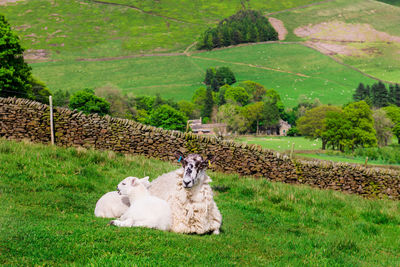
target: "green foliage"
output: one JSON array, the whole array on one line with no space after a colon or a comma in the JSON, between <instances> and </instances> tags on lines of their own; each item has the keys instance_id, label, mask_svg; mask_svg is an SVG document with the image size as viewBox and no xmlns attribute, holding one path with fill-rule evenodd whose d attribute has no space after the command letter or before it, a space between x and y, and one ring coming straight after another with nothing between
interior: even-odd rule
<instances>
[{"instance_id":1,"label":"green foliage","mask_svg":"<svg viewBox=\"0 0 400 267\"><path fill-rule=\"evenodd\" d=\"M231 101L234 103L236 103L242 106L246 105L249 101L250 97L249 95L243 87L230 87L226 89L224 97L226 101Z\"/></svg>"},{"instance_id":2,"label":"green foliage","mask_svg":"<svg viewBox=\"0 0 400 267\"><path fill-rule=\"evenodd\" d=\"M236 79L234 74L229 67L220 67L216 69L214 68L208 68L206 71L206 75L204 81L205 84L209 86L214 90L212 91L218 92L220 87L227 84L230 85L236 82Z\"/></svg>"},{"instance_id":3,"label":"green foliage","mask_svg":"<svg viewBox=\"0 0 400 267\"><path fill-rule=\"evenodd\" d=\"M206 117L211 118L213 110L213 108L214 104L212 91L211 87L209 87L206 89L206 93L204 102L204 106L201 113L202 117Z\"/></svg>"},{"instance_id":4,"label":"green foliage","mask_svg":"<svg viewBox=\"0 0 400 267\"><path fill-rule=\"evenodd\" d=\"M170 106L166 104L160 106L156 109L152 111L150 115L146 121L146 124L170 130L174 130L185 131L186 127L187 118L184 114Z\"/></svg>"},{"instance_id":5,"label":"green foliage","mask_svg":"<svg viewBox=\"0 0 400 267\"><path fill-rule=\"evenodd\" d=\"M381 146L386 146L390 144L392 140L392 129L394 125L390 118L388 118L386 112L382 109L377 110L373 111L374 127L376 134L378 146L383 147Z\"/></svg>"},{"instance_id":6,"label":"green foliage","mask_svg":"<svg viewBox=\"0 0 400 267\"><path fill-rule=\"evenodd\" d=\"M372 160L381 161L387 164L400 164L400 146L398 145L389 145L391 146L379 147L363 148L359 148L355 149L353 153L351 153L351 155L364 158L368 157L368 160Z\"/></svg>"},{"instance_id":7,"label":"green foliage","mask_svg":"<svg viewBox=\"0 0 400 267\"><path fill-rule=\"evenodd\" d=\"M110 115L114 117L124 118L131 119L135 118L137 111L135 107L135 101L134 97L123 95L120 89L112 85L107 85L96 89L96 95L103 98L110 103Z\"/></svg>"},{"instance_id":8,"label":"green foliage","mask_svg":"<svg viewBox=\"0 0 400 267\"><path fill-rule=\"evenodd\" d=\"M103 98L99 97L95 95L93 90L91 89L84 89L82 90L77 92L72 95L70 99L69 106L72 109L76 109L83 112L88 114L91 113L97 113L100 115L110 114L110 104Z\"/></svg>"},{"instance_id":9,"label":"green foliage","mask_svg":"<svg viewBox=\"0 0 400 267\"><path fill-rule=\"evenodd\" d=\"M253 10L241 10L232 16L221 21L216 28L210 28L203 33L197 45L197 49L209 49L243 43L256 42L274 40L278 40L278 34L265 17L260 12Z\"/></svg>"},{"instance_id":10,"label":"green foliage","mask_svg":"<svg viewBox=\"0 0 400 267\"><path fill-rule=\"evenodd\" d=\"M369 87L365 87L363 83L360 83L356 89L355 93L353 95L353 100L357 102L363 100L364 100L368 97L370 97L370 94Z\"/></svg>"},{"instance_id":11,"label":"green foliage","mask_svg":"<svg viewBox=\"0 0 400 267\"><path fill-rule=\"evenodd\" d=\"M388 91L386 87L383 83L379 81L379 82L372 85L371 88L371 94L372 106L380 108L386 106L389 104L389 98Z\"/></svg>"},{"instance_id":12,"label":"green foliage","mask_svg":"<svg viewBox=\"0 0 400 267\"><path fill-rule=\"evenodd\" d=\"M59 89L60 90L55 91L53 95L53 105L55 106L64 107L68 107L69 105L70 94L68 90L63 91Z\"/></svg>"},{"instance_id":13,"label":"green foliage","mask_svg":"<svg viewBox=\"0 0 400 267\"><path fill-rule=\"evenodd\" d=\"M322 134L322 138L326 141L327 146L342 151L349 150L353 150L358 147L367 147L376 146L377 143L376 132L374 128L374 122L371 111L368 105L364 100L359 102L351 103L344 108L342 112L331 112L327 113L326 118L325 130Z\"/></svg>"},{"instance_id":14,"label":"green foliage","mask_svg":"<svg viewBox=\"0 0 400 267\"><path fill-rule=\"evenodd\" d=\"M396 126L394 126L392 131L395 136L397 137L399 145L400 143L400 122L399 122L394 125Z\"/></svg>"},{"instance_id":15,"label":"green foliage","mask_svg":"<svg viewBox=\"0 0 400 267\"><path fill-rule=\"evenodd\" d=\"M181 111L187 117L190 119L194 119L199 117L200 116L198 108L194 103L186 100L182 100L177 103L179 107L179 111Z\"/></svg>"},{"instance_id":16,"label":"green foliage","mask_svg":"<svg viewBox=\"0 0 400 267\"><path fill-rule=\"evenodd\" d=\"M287 135L287 136L294 137L301 136L300 132L296 126L293 126L288 130Z\"/></svg>"},{"instance_id":17,"label":"green foliage","mask_svg":"<svg viewBox=\"0 0 400 267\"><path fill-rule=\"evenodd\" d=\"M51 94L50 90L47 87L44 82L41 81L37 79L32 76L30 76L29 81L32 87L31 88L32 91L31 98L36 101L47 104L49 104L49 97Z\"/></svg>"},{"instance_id":18,"label":"green foliage","mask_svg":"<svg viewBox=\"0 0 400 267\"><path fill-rule=\"evenodd\" d=\"M202 110L202 108L204 105L206 99L207 89L203 87L199 87L201 88L196 89L192 97L192 102L196 105L200 107Z\"/></svg>"},{"instance_id":19,"label":"green foliage","mask_svg":"<svg viewBox=\"0 0 400 267\"><path fill-rule=\"evenodd\" d=\"M150 111L153 109L153 105L155 101L155 97L149 96L138 96L140 97L136 97L135 100L137 109L141 109L146 111Z\"/></svg>"},{"instance_id":20,"label":"green foliage","mask_svg":"<svg viewBox=\"0 0 400 267\"><path fill-rule=\"evenodd\" d=\"M252 81L245 81L239 83L239 86L244 88L248 93L248 94L252 96L252 101L257 102L257 101L261 101L265 95L267 91L265 87L262 85L256 82Z\"/></svg>"},{"instance_id":21,"label":"green foliage","mask_svg":"<svg viewBox=\"0 0 400 267\"><path fill-rule=\"evenodd\" d=\"M326 130L326 117L329 112L339 112L342 110L338 107L334 106L323 105L323 106L316 107L306 111L305 115L299 118L296 124L299 132L302 135L313 139L322 137L322 133ZM322 148L325 149L325 143L323 139Z\"/></svg>"},{"instance_id":22,"label":"green foliage","mask_svg":"<svg viewBox=\"0 0 400 267\"><path fill-rule=\"evenodd\" d=\"M30 98L32 93L32 86L31 81L36 82L35 86L38 86L36 80L32 80L31 75L31 69L24 60L23 55L24 50L20 44L20 40L16 34L11 29L11 27L3 15L0 14L0 96L4 97L13 96L24 98ZM38 98L41 100L40 95Z\"/></svg>"}]
</instances>

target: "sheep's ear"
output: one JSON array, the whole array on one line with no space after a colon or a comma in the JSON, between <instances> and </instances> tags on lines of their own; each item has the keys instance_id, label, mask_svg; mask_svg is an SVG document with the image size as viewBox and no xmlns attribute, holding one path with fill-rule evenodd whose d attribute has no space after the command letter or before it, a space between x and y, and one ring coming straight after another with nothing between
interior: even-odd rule
<instances>
[{"instance_id":1,"label":"sheep's ear","mask_svg":"<svg viewBox=\"0 0 400 267\"><path fill-rule=\"evenodd\" d=\"M210 167L211 164L215 161L216 157L215 155L208 155L206 159L204 159L201 163L201 168L205 168Z\"/></svg>"}]
</instances>

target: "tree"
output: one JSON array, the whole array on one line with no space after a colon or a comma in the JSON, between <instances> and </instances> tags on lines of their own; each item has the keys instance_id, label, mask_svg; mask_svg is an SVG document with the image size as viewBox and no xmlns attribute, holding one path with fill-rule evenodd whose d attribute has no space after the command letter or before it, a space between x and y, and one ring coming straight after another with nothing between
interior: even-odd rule
<instances>
[{"instance_id":1,"label":"tree","mask_svg":"<svg viewBox=\"0 0 400 267\"><path fill-rule=\"evenodd\" d=\"M352 103L345 107L343 110L346 120L350 121L351 129L351 145L350 150L360 146L363 147L369 147L376 146L377 142L376 136L376 132L374 128L374 121L372 116L372 112L368 104L364 101L360 101L358 102Z\"/></svg>"},{"instance_id":2,"label":"tree","mask_svg":"<svg viewBox=\"0 0 400 267\"><path fill-rule=\"evenodd\" d=\"M211 87L208 87L206 91L205 101L204 102L204 106L202 110L202 117L206 117L210 119L212 114L214 103L213 98L212 91Z\"/></svg>"},{"instance_id":3,"label":"tree","mask_svg":"<svg viewBox=\"0 0 400 267\"><path fill-rule=\"evenodd\" d=\"M125 118L132 119L137 116L137 111L135 107L135 99L122 94L120 89L112 85L107 85L96 89L96 95L103 98L110 103L110 114L115 117Z\"/></svg>"},{"instance_id":4,"label":"tree","mask_svg":"<svg viewBox=\"0 0 400 267\"><path fill-rule=\"evenodd\" d=\"M400 144L400 123L398 123L393 127L393 131L392 129L394 135L396 136L398 140L398 144Z\"/></svg>"},{"instance_id":5,"label":"tree","mask_svg":"<svg viewBox=\"0 0 400 267\"><path fill-rule=\"evenodd\" d=\"M236 103L242 106L246 105L248 103L249 99L249 95L243 87L229 87L225 92L225 97L226 101L232 101L230 102Z\"/></svg>"},{"instance_id":6,"label":"tree","mask_svg":"<svg viewBox=\"0 0 400 267\"><path fill-rule=\"evenodd\" d=\"M11 27L3 15L0 15L0 96L4 97L13 96L24 98L31 98L32 94L31 75L31 69L24 60L23 55L24 49L21 47L19 38L11 29Z\"/></svg>"},{"instance_id":7,"label":"tree","mask_svg":"<svg viewBox=\"0 0 400 267\"><path fill-rule=\"evenodd\" d=\"M243 87L252 97L252 100L253 102L262 101L262 100L265 95L267 91L265 87L262 85L258 83L251 81L244 81L239 84L239 86Z\"/></svg>"},{"instance_id":8,"label":"tree","mask_svg":"<svg viewBox=\"0 0 400 267\"><path fill-rule=\"evenodd\" d=\"M312 139L321 138L322 140L322 149L326 149L326 141L321 134L326 131L326 117L329 112L333 112L340 113L341 111L340 107L324 105L322 106L316 107L306 111L305 115L299 118L296 124L300 134Z\"/></svg>"},{"instance_id":9,"label":"tree","mask_svg":"<svg viewBox=\"0 0 400 267\"><path fill-rule=\"evenodd\" d=\"M73 94L70 99L69 107L72 109L76 109L83 112L88 114L91 113L97 113L101 115L109 114L110 112L110 104L103 98L99 97L95 95L93 90L91 89L83 89Z\"/></svg>"},{"instance_id":10,"label":"tree","mask_svg":"<svg viewBox=\"0 0 400 267\"><path fill-rule=\"evenodd\" d=\"M182 113L173 108L166 104L160 106L156 109L152 111L146 122L148 124L170 130L174 130L185 131L186 127L187 117Z\"/></svg>"},{"instance_id":11,"label":"tree","mask_svg":"<svg viewBox=\"0 0 400 267\"><path fill-rule=\"evenodd\" d=\"M355 93L353 95L353 100L357 102L358 101L364 100L368 97L370 96L369 87L365 87L363 83L360 83L356 89Z\"/></svg>"},{"instance_id":12,"label":"tree","mask_svg":"<svg viewBox=\"0 0 400 267\"><path fill-rule=\"evenodd\" d=\"M380 108L388 105L389 103L389 97L388 92L385 85L381 82L379 80L379 82L372 85L371 90L372 105L375 107Z\"/></svg>"},{"instance_id":13,"label":"tree","mask_svg":"<svg viewBox=\"0 0 400 267\"><path fill-rule=\"evenodd\" d=\"M32 76L30 76L29 79L29 83L30 83L32 87L31 90L32 92L31 97L32 99L42 103L49 104L49 97L51 94L51 93L47 86L41 81L37 79Z\"/></svg>"},{"instance_id":14,"label":"tree","mask_svg":"<svg viewBox=\"0 0 400 267\"><path fill-rule=\"evenodd\" d=\"M69 105L70 94L68 90L62 91L63 90L58 90L54 92L53 97L53 102L55 106L66 107L70 106Z\"/></svg>"},{"instance_id":15,"label":"tree","mask_svg":"<svg viewBox=\"0 0 400 267\"><path fill-rule=\"evenodd\" d=\"M251 130L251 126L255 124L255 128L256 127L255 131L258 136L259 132L259 127L260 123L263 119L263 115L264 103L262 102L257 102L250 104L243 107L242 112L242 116L246 119L247 123L247 131Z\"/></svg>"},{"instance_id":16,"label":"tree","mask_svg":"<svg viewBox=\"0 0 400 267\"><path fill-rule=\"evenodd\" d=\"M196 89L192 97L192 101L195 105L199 106L200 109L202 109L204 105L206 97L206 93L207 89L203 87L199 87L201 88Z\"/></svg>"},{"instance_id":17,"label":"tree","mask_svg":"<svg viewBox=\"0 0 400 267\"><path fill-rule=\"evenodd\" d=\"M388 118L386 112L382 109L377 110L373 111L374 127L376 134L378 146L383 147L381 146L386 146L391 143L392 135L392 129L394 125L393 124L390 118Z\"/></svg>"},{"instance_id":18,"label":"tree","mask_svg":"<svg viewBox=\"0 0 400 267\"><path fill-rule=\"evenodd\" d=\"M215 78L216 71L215 68L208 68L206 71L205 79L204 80L204 84L209 85L211 85L212 80Z\"/></svg>"},{"instance_id":19,"label":"tree","mask_svg":"<svg viewBox=\"0 0 400 267\"><path fill-rule=\"evenodd\" d=\"M400 107L400 85L398 84L397 83L394 87L392 95L392 100L393 104L399 107Z\"/></svg>"},{"instance_id":20,"label":"tree","mask_svg":"<svg viewBox=\"0 0 400 267\"><path fill-rule=\"evenodd\" d=\"M333 149L337 149L343 152L344 151L354 146L352 140L352 136L351 131L352 129L350 121L346 119L345 115L340 111L331 111L326 113L325 128L321 135L322 140L324 140L326 147L330 147Z\"/></svg>"},{"instance_id":21,"label":"tree","mask_svg":"<svg viewBox=\"0 0 400 267\"><path fill-rule=\"evenodd\" d=\"M200 112L194 103L191 102L186 100L182 100L178 102L179 110L181 112L187 117L190 119L194 119L199 117L200 116Z\"/></svg>"}]
</instances>

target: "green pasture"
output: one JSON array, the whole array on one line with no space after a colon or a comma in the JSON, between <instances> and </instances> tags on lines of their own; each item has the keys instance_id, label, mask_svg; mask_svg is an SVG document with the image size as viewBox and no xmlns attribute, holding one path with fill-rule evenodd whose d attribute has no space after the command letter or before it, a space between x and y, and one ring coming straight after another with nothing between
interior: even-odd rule
<instances>
[{"instance_id":1,"label":"green pasture","mask_svg":"<svg viewBox=\"0 0 400 267\"><path fill-rule=\"evenodd\" d=\"M179 166L142 157L125 156L110 152L101 152L70 148L61 148L0 140L0 254L0 264L13 266L44 265L56 266L65 265L79 266L86 265L100 266L145 265L180 266L184 265L245 266L394 266L400 265L400 242L398 237L400 233L400 205L398 201L380 200L367 200L355 195L347 195L339 192L318 190L305 186L296 186L270 182L266 180L209 172L213 180L214 198L224 218L221 235L186 235L141 228L120 228L108 226L109 219L96 218L93 213L96 201L107 191L112 191L120 180L128 176L142 177L148 174L152 179Z\"/></svg>"},{"instance_id":2,"label":"green pasture","mask_svg":"<svg viewBox=\"0 0 400 267\"><path fill-rule=\"evenodd\" d=\"M275 17L283 21L289 33L286 39L290 41L304 39L295 36L293 32L296 28L309 25L315 25L323 22L338 21L354 24L368 24L377 30L398 37L400 36L400 27L397 26L400 19L400 8L380 2L372 0L356 0L352 1L340 0L333 1L301 9L294 10L273 15ZM350 65L355 67L368 74L381 79L394 82L400 82L400 42L370 42L347 44L351 48L358 48L361 54L352 55L346 56L342 55L337 58ZM338 39L334 36L329 36L329 39ZM386 1L396 3L398 5L400 1ZM358 34L356 32L348 34Z\"/></svg>"},{"instance_id":3,"label":"green pasture","mask_svg":"<svg viewBox=\"0 0 400 267\"><path fill-rule=\"evenodd\" d=\"M24 46L28 49L45 49L53 59L97 58L121 56L146 52L159 53L174 51L182 51L191 44L196 41L202 32L224 18L236 13L242 7L239 0L231 1L202 1L179 0L157 1L104 0L99 2L122 4L123 5L111 5L88 0L55 1L47 0L39 0L31 1L23 0L16 3L10 3L5 6L0 6L0 13L4 14L21 38ZM267 12L275 11L315 2L311 0L282 1L276 0L267 2L260 0L250 0L249 4L251 8L260 9ZM135 6L148 13L142 12L128 6Z\"/></svg>"},{"instance_id":4,"label":"green pasture","mask_svg":"<svg viewBox=\"0 0 400 267\"><path fill-rule=\"evenodd\" d=\"M235 139L235 141L250 144L254 144L259 145L264 148L282 152L287 152L291 150L294 143L294 150L320 150L322 145L321 139L311 140L304 137L292 137L284 136L286 137L274 136L242 136Z\"/></svg>"},{"instance_id":5,"label":"green pasture","mask_svg":"<svg viewBox=\"0 0 400 267\"><path fill-rule=\"evenodd\" d=\"M46 83L52 91L59 89L74 91L87 87L95 88L110 84L120 88L123 92L138 95L153 95L157 93L166 98L172 98L176 100L184 99L191 100L194 90L202 86L206 69L210 67L227 66L231 68L239 81L251 80L261 83L267 88L273 88L279 92L284 103L288 106L295 106L302 95L312 100L318 97L322 103L343 104L350 101L355 89L360 82L371 84L374 80L366 77L337 63L328 57L302 45L294 44L260 44L233 48L208 52L196 53L190 56L167 56L143 57L106 61L87 62L83 61L62 61L37 63L31 64L34 74Z\"/></svg>"}]
</instances>

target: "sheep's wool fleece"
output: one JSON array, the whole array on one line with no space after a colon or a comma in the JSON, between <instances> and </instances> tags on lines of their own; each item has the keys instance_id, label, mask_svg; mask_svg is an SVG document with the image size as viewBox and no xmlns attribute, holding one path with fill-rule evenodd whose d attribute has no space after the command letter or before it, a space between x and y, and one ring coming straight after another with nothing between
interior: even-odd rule
<instances>
[{"instance_id":1,"label":"sheep's wool fleece","mask_svg":"<svg viewBox=\"0 0 400 267\"><path fill-rule=\"evenodd\" d=\"M150 188L150 192L158 197L166 199L170 206L172 211L173 223L171 229L173 232L184 233L190 233L203 234L208 232L219 231L222 221L222 217L213 199L213 193L211 188L208 183L212 181L205 173L201 184L199 184L190 189L186 189L182 187L183 173L183 169L179 169L177 170L166 174L156 179L152 184Z\"/></svg>"}]
</instances>

